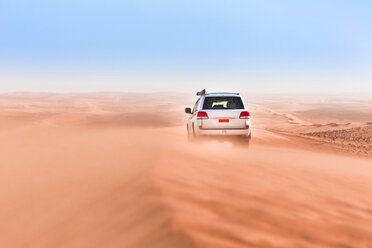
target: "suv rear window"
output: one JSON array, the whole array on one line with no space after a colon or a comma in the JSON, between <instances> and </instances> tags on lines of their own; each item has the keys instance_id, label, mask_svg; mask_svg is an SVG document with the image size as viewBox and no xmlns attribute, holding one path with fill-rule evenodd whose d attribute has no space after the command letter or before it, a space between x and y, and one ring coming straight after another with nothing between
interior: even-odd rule
<instances>
[{"instance_id":1,"label":"suv rear window","mask_svg":"<svg viewBox=\"0 0 372 248\"><path fill-rule=\"evenodd\" d=\"M240 97L205 97L204 103L203 105L203 109L207 110L210 109L244 109L243 103Z\"/></svg>"}]
</instances>

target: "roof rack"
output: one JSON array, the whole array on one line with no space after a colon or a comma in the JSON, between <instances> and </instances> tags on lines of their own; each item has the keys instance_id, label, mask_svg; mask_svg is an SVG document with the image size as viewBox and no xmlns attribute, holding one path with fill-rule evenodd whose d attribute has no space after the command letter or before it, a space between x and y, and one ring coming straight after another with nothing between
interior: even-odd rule
<instances>
[{"instance_id":1,"label":"roof rack","mask_svg":"<svg viewBox=\"0 0 372 248\"><path fill-rule=\"evenodd\" d=\"M197 96L201 96L206 95L206 91L204 88L203 90L196 93Z\"/></svg>"},{"instance_id":2,"label":"roof rack","mask_svg":"<svg viewBox=\"0 0 372 248\"><path fill-rule=\"evenodd\" d=\"M214 93L209 93L206 95L222 95L226 94L239 95L239 93L229 92L212 92Z\"/></svg>"}]
</instances>

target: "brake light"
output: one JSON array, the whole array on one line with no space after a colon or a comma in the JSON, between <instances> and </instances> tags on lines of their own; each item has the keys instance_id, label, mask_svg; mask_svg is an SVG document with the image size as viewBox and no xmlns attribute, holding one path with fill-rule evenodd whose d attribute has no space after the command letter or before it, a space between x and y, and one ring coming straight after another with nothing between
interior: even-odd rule
<instances>
[{"instance_id":1,"label":"brake light","mask_svg":"<svg viewBox=\"0 0 372 248\"><path fill-rule=\"evenodd\" d=\"M197 114L197 119L208 119L208 117L207 113L203 111L199 111Z\"/></svg>"},{"instance_id":2,"label":"brake light","mask_svg":"<svg viewBox=\"0 0 372 248\"><path fill-rule=\"evenodd\" d=\"M250 117L250 113L247 111L242 111L239 118L242 119L249 119Z\"/></svg>"}]
</instances>

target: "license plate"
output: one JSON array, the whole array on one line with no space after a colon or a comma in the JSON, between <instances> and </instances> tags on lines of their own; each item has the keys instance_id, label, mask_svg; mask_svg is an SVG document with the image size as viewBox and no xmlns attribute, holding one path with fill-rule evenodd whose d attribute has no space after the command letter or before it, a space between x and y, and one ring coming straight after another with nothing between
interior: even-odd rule
<instances>
[{"instance_id":1,"label":"license plate","mask_svg":"<svg viewBox=\"0 0 372 248\"><path fill-rule=\"evenodd\" d=\"M219 119L219 122L222 123L228 123L229 121L229 119Z\"/></svg>"}]
</instances>

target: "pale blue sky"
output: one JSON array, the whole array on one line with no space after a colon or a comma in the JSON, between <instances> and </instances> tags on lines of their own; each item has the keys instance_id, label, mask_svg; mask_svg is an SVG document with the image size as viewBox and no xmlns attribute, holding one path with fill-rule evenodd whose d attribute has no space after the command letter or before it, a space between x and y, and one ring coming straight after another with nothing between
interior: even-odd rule
<instances>
[{"instance_id":1,"label":"pale blue sky","mask_svg":"<svg viewBox=\"0 0 372 248\"><path fill-rule=\"evenodd\" d=\"M156 0L116 1L76 0L54 1L0 0L0 91L165 91L192 90L201 86L218 90L288 91L307 90L318 91L341 90L372 91L372 2L365 0L255 0Z\"/></svg>"}]
</instances>

